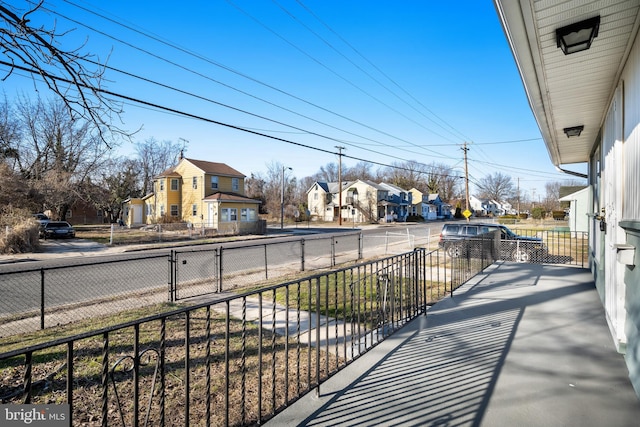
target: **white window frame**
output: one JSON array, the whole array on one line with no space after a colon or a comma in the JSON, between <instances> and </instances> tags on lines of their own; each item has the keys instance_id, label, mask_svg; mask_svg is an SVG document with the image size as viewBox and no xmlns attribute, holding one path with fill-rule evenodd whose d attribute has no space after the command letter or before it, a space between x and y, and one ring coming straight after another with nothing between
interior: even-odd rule
<instances>
[{"instance_id":1,"label":"white window frame","mask_svg":"<svg viewBox=\"0 0 640 427\"><path fill-rule=\"evenodd\" d=\"M218 176L211 176L211 189L216 190L219 188Z\"/></svg>"},{"instance_id":2,"label":"white window frame","mask_svg":"<svg viewBox=\"0 0 640 427\"><path fill-rule=\"evenodd\" d=\"M171 191L178 191L179 189L179 182L177 178L171 178L170 183L170 187ZM174 185L175 183L175 187L174 189Z\"/></svg>"},{"instance_id":3,"label":"white window frame","mask_svg":"<svg viewBox=\"0 0 640 427\"><path fill-rule=\"evenodd\" d=\"M174 217L178 217L179 215L179 207L177 204L174 204L170 205L170 216Z\"/></svg>"},{"instance_id":4,"label":"white window frame","mask_svg":"<svg viewBox=\"0 0 640 427\"><path fill-rule=\"evenodd\" d=\"M232 191L237 192L239 191L239 179L237 178L232 178Z\"/></svg>"},{"instance_id":5,"label":"white window frame","mask_svg":"<svg viewBox=\"0 0 640 427\"><path fill-rule=\"evenodd\" d=\"M237 222L237 208L222 208L221 211L221 222Z\"/></svg>"},{"instance_id":6,"label":"white window frame","mask_svg":"<svg viewBox=\"0 0 640 427\"><path fill-rule=\"evenodd\" d=\"M197 189L198 188L197 177L198 176L194 176L192 179L192 187L193 189Z\"/></svg>"},{"instance_id":7,"label":"white window frame","mask_svg":"<svg viewBox=\"0 0 640 427\"><path fill-rule=\"evenodd\" d=\"M256 217L256 210L253 208L242 208L241 211L241 221L244 222L251 222L255 221Z\"/></svg>"},{"instance_id":8,"label":"white window frame","mask_svg":"<svg viewBox=\"0 0 640 427\"><path fill-rule=\"evenodd\" d=\"M192 207L192 216L194 216L194 217L198 215L198 206L197 204L193 204Z\"/></svg>"},{"instance_id":9,"label":"white window frame","mask_svg":"<svg viewBox=\"0 0 640 427\"><path fill-rule=\"evenodd\" d=\"M160 180L159 183L159 191L164 191L164 180Z\"/></svg>"}]
</instances>

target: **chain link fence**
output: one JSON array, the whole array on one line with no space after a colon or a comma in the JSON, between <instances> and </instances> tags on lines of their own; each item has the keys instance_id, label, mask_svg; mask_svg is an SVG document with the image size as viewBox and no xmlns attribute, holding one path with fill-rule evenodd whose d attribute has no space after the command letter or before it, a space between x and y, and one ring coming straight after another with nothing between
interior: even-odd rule
<instances>
[{"instance_id":1,"label":"chain link fence","mask_svg":"<svg viewBox=\"0 0 640 427\"><path fill-rule=\"evenodd\" d=\"M411 251L418 247L428 249L429 266L425 270L434 283L449 283L451 289L468 279L467 272L476 270L477 257L484 258L487 249L482 245L475 247L472 242L462 251L453 255L437 250L438 240L428 227L413 227L405 232L392 231L367 234L359 232L328 235L308 236L299 239L244 246L222 245L184 248L152 255L141 253L127 253L104 260L96 258L66 266L0 272L3 297L0 301L0 337L38 330L83 319L159 303L181 301L200 296L262 286L270 281L356 262ZM547 246L557 252L559 260L586 256L586 237L546 233ZM559 255L568 248L572 250L572 256ZM445 292L437 287L439 295Z\"/></svg>"}]
</instances>

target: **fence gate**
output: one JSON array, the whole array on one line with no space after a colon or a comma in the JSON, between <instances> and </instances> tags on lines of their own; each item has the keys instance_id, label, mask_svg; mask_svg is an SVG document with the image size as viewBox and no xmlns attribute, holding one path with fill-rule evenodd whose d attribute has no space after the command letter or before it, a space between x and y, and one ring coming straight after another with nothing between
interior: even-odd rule
<instances>
[{"instance_id":1,"label":"fence gate","mask_svg":"<svg viewBox=\"0 0 640 427\"><path fill-rule=\"evenodd\" d=\"M169 286L170 290L170 301L176 301L199 296L220 292L220 258L221 252L217 247L216 249L185 251L171 251L171 259L169 263L172 269Z\"/></svg>"}]
</instances>

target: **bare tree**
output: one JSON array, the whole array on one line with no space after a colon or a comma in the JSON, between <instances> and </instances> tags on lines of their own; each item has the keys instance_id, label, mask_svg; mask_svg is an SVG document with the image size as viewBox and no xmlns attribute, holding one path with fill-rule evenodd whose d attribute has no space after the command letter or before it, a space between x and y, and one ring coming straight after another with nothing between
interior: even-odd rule
<instances>
[{"instance_id":1,"label":"bare tree","mask_svg":"<svg viewBox=\"0 0 640 427\"><path fill-rule=\"evenodd\" d=\"M176 165L180 156L184 154L184 147L178 143L167 140L159 141L152 137L148 139L143 143L137 143L135 147L139 165L140 185L144 192L148 193L153 191L153 178L170 167Z\"/></svg>"},{"instance_id":2,"label":"bare tree","mask_svg":"<svg viewBox=\"0 0 640 427\"><path fill-rule=\"evenodd\" d=\"M127 198L143 197L144 193L139 178L139 164L137 160L123 157L109 160L103 169L101 179L97 182L90 181L85 184L85 200L106 214L109 218L109 222L115 222L120 216L123 203Z\"/></svg>"},{"instance_id":3,"label":"bare tree","mask_svg":"<svg viewBox=\"0 0 640 427\"><path fill-rule=\"evenodd\" d=\"M511 176L503 174L499 172L494 172L496 173L483 177L479 182L479 196L482 198L500 201L506 200L512 197L515 191Z\"/></svg>"},{"instance_id":4,"label":"bare tree","mask_svg":"<svg viewBox=\"0 0 640 427\"><path fill-rule=\"evenodd\" d=\"M0 182L3 182L0 186L0 225L7 225L2 222L3 217L11 210L18 208L22 208L34 213L39 210L41 206L41 202L30 189L29 185L20 174L16 172L6 163L0 161Z\"/></svg>"},{"instance_id":5,"label":"bare tree","mask_svg":"<svg viewBox=\"0 0 640 427\"><path fill-rule=\"evenodd\" d=\"M365 181L373 181L375 177L372 171L372 164L368 162L362 161L356 164L355 166L347 168L343 167L342 178L346 181L354 181L359 179Z\"/></svg>"},{"instance_id":6,"label":"bare tree","mask_svg":"<svg viewBox=\"0 0 640 427\"><path fill-rule=\"evenodd\" d=\"M329 163L324 166L320 166L320 171L314 175L317 181L333 182L337 182L339 178L338 174L339 168L338 163Z\"/></svg>"},{"instance_id":7,"label":"bare tree","mask_svg":"<svg viewBox=\"0 0 640 427\"><path fill-rule=\"evenodd\" d=\"M39 99L34 103L23 97L17 105L16 118L19 122L22 130L22 136L15 147L17 155L15 161L16 169L31 186L42 193L47 208L55 211L58 217L64 219L68 210L75 201L83 196L80 191L88 180L95 177L110 154L110 151L101 141L95 130L93 123L80 119L59 100L46 102Z\"/></svg>"},{"instance_id":8,"label":"bare tree","mask_svg":"<svg viewBox=\"0 0 640 427\"><path fill-rule=\"evenodd\" d=\"M40 80L59 98L74 116L80 117L94 125L101 140L109 147L112 143L107 137L107 131L113 135L130 135L113 125L112 116L120 114L121 108L119 104L107 97L101 87L104 68L99 62L93 60L93 55L83 53L84 45L68 50L61 48L60 40L70 31L57 31L55 21L47 26L41 25L36 26L31 24L31 16L37 14L39 19L46 18L42 0L36 4L30 1L24 0L22 8L5 2L0 2L0 46L4 55L0 60L0 64L9 67L9 72L3 77L3 81L11 76L15 70L31 73L35 84Z\"/></svg>"},{"instance_id":9,"label":"bare tree","mask_svg":"<svg viewBox=\"0 0 640 427\"><path fill-rule=\"evenodd\" d=\"M461 178L450 166L439 163L432 163L426 167L426 190L430 193L439 194L441 199L448 202L461 197L462 193L462 182Z\"/></svg>"},{"instance_id":10,"label":"bare tree","mask_svg":"<svg viewBox=\"0 0 640 427\"><path fill-rule=\"evenodd\" d=\"M284 193L285 215L293 213L293 208L290 207L295 204L292 197L295 193L297 183L296 179L291 177L291 172L288 167L277 161L273 161L267 165L267 173L264 179L264 195L266 202L266 212L275 218L280 216L280 209L281 199Z\"/></svg>"},{"instance_id":11,"label":"bare tree","mask_svg":"<svg viewBox=\"0 0 640 427\"><path fill-rule=\"evenodd\" d=\"M260 211L263 214L267 212L267 201L265 193L266 181L260 173L252 173L250 177L245 178L244 182L245 184L245 196L254 199L261 200Z\"/></svg>"},{"instance_id":12,"label":"bare tree","mask_svg":"<svg viewBox=\"0 0 640 427\"><path fill-rule=\"evenodd\" d=\"M10 158L17 159L18 156L17 147L21 138L21 127L19 122L16 118L13 110L6 99L0 105L0 160L5 160Z\"/></svg>"},{"instance_id":13,"label":"bare tree","mask_svg":"<svg viewBox=\"0 0 640 427\"><path fill-rule=\"evenodd\" d=\"M413 161L409 161L404 163L394 162L391 167L388 167L383 170L385 182L395 185L406 190L413 188L425 188L425 175L426 165Z\"/></svg>"}]
</instances>

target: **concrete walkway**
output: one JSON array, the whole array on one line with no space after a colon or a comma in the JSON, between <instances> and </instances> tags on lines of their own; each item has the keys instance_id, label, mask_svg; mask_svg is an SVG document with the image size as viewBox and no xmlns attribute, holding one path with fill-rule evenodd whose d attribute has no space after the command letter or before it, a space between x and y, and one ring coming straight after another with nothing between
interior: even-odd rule
<instances>
[{"instance_id":1,"label":"concrete walkway","mask_svg":"<svg viewBox=\"0 0 640 427\"><path fill-rule=\"evenodd\" d=\"M431 309L428 314L413 321L400 331L358 359L320 387L319 395L312 391L266 424L275 426L599 426L640 426L640 403L632 388L622 356L616 352L592 278L588 271L569 266L504 263L495 265Z\"/></svg>"}]
</instances>

